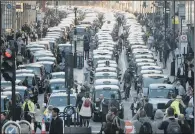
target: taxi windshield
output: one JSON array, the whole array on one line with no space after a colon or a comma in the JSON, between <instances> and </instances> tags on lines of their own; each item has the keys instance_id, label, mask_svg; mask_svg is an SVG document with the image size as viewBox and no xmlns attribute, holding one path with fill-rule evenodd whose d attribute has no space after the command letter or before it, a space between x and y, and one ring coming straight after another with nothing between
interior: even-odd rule
<instances>
[{"instance_id":1,"label":"taxi windshield","mask_svg":"<svg viewBox=\"0 0 195 134\"><path fill-rule=\"evenodd\" d=\"M50 84L50 88L52 91L55 90L66 90L65 86L65 82L59 82L57 83L52 83Z\"/></svg>"},{"instance_id":2,"label":"taxi windshield","mask_svg":"<svg viewBox=\"0 0 195 134\"><path fill-rule=\"evenodd\" d=\"M50 64L44 64L45 69L46 73L51 73L53 68L52 69L52 65Z\"/></svg>"},{"instance_id":3,"label":"taxi windshield","mask_svg":"<svg viewBox=\"0 0 195 134\"><path fill-rule=\"evenodd\" d=\"M162 89L150 89L149 98L169 98L170 94L173 93L174 93L174 89L168 89L164 88Z\"/></svg>"},{"instance_id":4,"label":"taxi windshield","mask_svg":"<svg viewBox=\"0 0 195 134\"><path fill-rule=\"evenodd\" d=\"M95 93L96 98L99 98L102 93L105 99L111 99L111 95L114 94L115 94L115 99L120 99L119 93L118 90L105 90L101 89L103 90L96 90Z\"/></svg>"},{"instance_id":5,"label":"taxi windshield","mask_svg":"<svg viewBox=\"0 0 195 134\"><path fill-rule=\"evenodd\" d=\"M56 97L51 97L49 101L49 105L60 107L64 107L67 106L67 96L54 96ZM70 104L73 106L77 105L76 104L76 97L72 96L70 96Z\"/></svg>"},{"instance_id":6,"label":"taxi windshield","mask_svg":"<svg viewBox=\"0 0 195 134\"><path fill-rule=\"evenodd\" d=\"M165 82L165 78L163 77L154 77L156 78L150 77L146 77L148 78L143 78L143 86L146 88L148 88L150 84L154 84L163 83Z\"/></svg>"},{"instance_id":7,"label":"taxi windshield","mask_svg":"<svg viewBox=\"0 0 195 134\"><path fill-rule=\"evenodd\" d=\"M40 68L36 67L26 67L27 70L34 70L32 71L36 74L34 75L40 76L41 75Z\"/></svg>"},{"instance_id":8,"label":"taxi windshield","mask_svg":"<svg viewBox=\"0 0 195 134\"><path fill-rule=\"evenodd\" d=\"M64 79L65 78L65 74L52 74L52 79L57 78L63 78Z\"/></svg>"},{"instance_id":9,"label":"taxi windshield","mask_svg":"<svg viewBox=\"0 0 195 134\"><path fill-rule=\"evenodd\" d=\"M1 88L4 88L12 86L10 85L12 84L7 82L5 83L1 83Z\"/></svg>"}]
</instances>

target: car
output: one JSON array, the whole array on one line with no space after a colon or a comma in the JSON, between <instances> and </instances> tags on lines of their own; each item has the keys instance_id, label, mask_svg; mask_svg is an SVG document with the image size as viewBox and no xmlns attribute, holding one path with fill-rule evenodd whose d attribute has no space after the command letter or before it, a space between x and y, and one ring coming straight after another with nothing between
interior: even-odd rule
<instances>
[{"instance_id":1,"label":"car","mask_svg":"<svg viewBox=\"0 0 195 134\"><path fill-rule=\"evenodd\" d=\"M64 93L67 89L67 87L65 85L65 79L59 78L55 79L50 79L49 82L48 87L44 95L44 103L47 103L48 99L51 94L51 93L55 92L59 92L64 91Z\"/></svg>"},{"instance_id":2,"label":"car","mask_svg":"<svg viewBox=\"0 0 195 134\"><path fill-rule=\"evenodd\" d=\"M1 113L6 113L7 116L9 113L9 106L10 108L9 98L5 95L1 95Z\"/></svg>"},{"instance_id":3,"label":"car","mask_svg":"<svg viewBox=\"0 0 195 134\"><path fill-rule=\"evenodd\" d=\"M48 75L54 71L54 69L55 63L51 61L39 61L35 63L42 64L43 64L45 69L46 74Z\"/></svg>"},{"instance_id":4,"label":"car","mask_svg":"<svg viewBox=\"0 0 195 134\"><path fill-rule=\"evenodd\" d=\"M167 84L169 80L168 76L163 74L142 74L139 79L138 81L138 85L136 86L141 87L142 90L145 97L147 95L149 86L151 84L162 83Z\"/></svg>"},{"instance_id":5,"label":"car","mask_svg":"<svg viewBox=\"0 0 195 134\"><path fill-rule=\"evenodd\" d=\"M25 73L30 74L34 74L34 71L32 70L22 69L18 69L20 70L16 70L16 74L21 74Z\"/></svg>"},{"instance_id":6,"label":"car","mask_svg":"<svg viewBox=\"0 0 195 134\"><path fill-rule=\"evenodd\" d=\"M120 83L118 79L98 79L94 81L94 86L103 85L116 85L120 87Z\"/></svg>"},{"instance_id":7,"label":"car","mask_svg":"<svg viewBox=\"0 0 195 134\"><path fill-rule=\"evenodd\" d=\"M47 61L57 63L57 61L55 57L41 57L37 59L38 63L40 61Z\"/></svg>"},{"instance_id":8,"label":"car","mask_svg":"<svg viewBox=\"0 0 195 134\"><path fill-rule=\"evenodd\" d=\"M30 59L30 63L34 63L41 57L54 57L54 55L50 52L52 51L48 51L44 50L46 51L37 51L34 53L33 54Z\"/></svg>"},{"instance_id":9,"label":"car","mask_svg":"<svg viewBox=\"0 0 195 134\"><path fill-rule=\"evenodd\" d=\"M19 65L18 68L19 69L33 70L35 74L38 84L39 93L40 91L41 93L44 92L47 87L47 79L44 66L43 64L33 63L31 64Z\"/></svg>"},{"instance_id":10,"label":"car","mask_svg":"<svg viewBox=\"0 0 195 134\"><path fill-rule=\"evenodd\" d=\"M111 67L118 68L118 65L114 63L110 63L108 66L106 63L101 63L103 64L97 64L96 68L103 67Z\"/></svg>"},{"instance_id":11,"label":"car","mask_svg":"<svg viewBox=\"0 0 195 134\"><path fill-rule=\"evenodd\" d=\"M1 89L4 89L8 87L12 86L12 83L9 81L1 81ZM21 80L17 80L17 78L15 82L17 84L15 85L20 85L21 84Z\"/></svg>"},{"instance_id":12,"label":"car","mask_svg":"<svg viewBox=\"0 0 195 134\"><path fill-rule=\"evenodd\" d=\"M30 97L31 94L33 94L31 89L30 91L26 86L25 86L16 86L15 88L16 92L19 92L22 98L22 100L23 102L26 97ZM2 92L8 91L12 91L12 87L10 87L12 86L8 87L2 90Z\"/></svg>"},{"instance_id":13,"label":"car","mask_svg":"<svg viewBox=\"0 0 195 134\"><path fill-rule=\"evenodd\" d=\"M154 56L150 54L142 54L138 55L134 55L136 56L133 58L138 59L154 59Z\"/></svg>"},{"instance_id":14,"label":"car","mask_svg":"<svg viewBox=\"0 0 195 134\"><path fill-rule=\"evenodd\" d=\"M99 60L113 60L113 56L111 55L94 55L93 60L93 65L96 65Z\"/></svg>"},{"instance_id":15,"label":"car","mask_svg":"<svg viewBox=\"0 0 195 134\"><path fill-rule=\"evenodd\" d=\"M176 90L174 86L171 84L166 84L158 83L156 84L150 84L148 90L147 96L149 99L149 101L153 106L154 111L158 109L161 109L164 113L166 109L165 105L171 100L173 94L176 94Z\"/></svg>"},{"instance_id":16,"label":"car","mask_svg":"<svg viewBox=\"0 0 195 134\"><path fill-rule=\"evenodd\" d=\"M151 63L155 63L155 60L153 59L145 59L139 58L141 59L135 59L135 63L142 63L146 62Z\"/></svg>"},{"instance_id":17,"label":"car","mask_svg":"<svg viewBox=\"0 0 195 134\"><path fill-rule=\"evenodd\" d=\"M16 105L21 107L23 103L22 97L19 92L15 92L16 97L15 95L16 99L15 97L16 101ZM10 101L11 101L12 97L12 91L4 91L6 92L1 92L2 97L3 96L7 96Z\"/></svg>"},{"instance_id":18,"label":"car","mask_svg":"<svg viewBox=\"0 0 195 134\"><path fill-rule=\"evenodd\" d=\"M157 70L142 70L141 69L140 74L163 74L163 71Z\"/></svg>"},{"instance_id":19,"label":"car","mask_svg":"<svg viewBox=\"0 0 195 134\"><path fill-rule=\"evenodd\" d=\"M162 67L158 66L141 66L141 70L158 70L163 72L163 71Z\"/></svg>"},{"instance_id":20,"label":"car","mask_svg":"<svg viewBox=\"0 0 195 134\"><path fill-rule=\"evenodd\" d=\"M138 62L140 63L136 63L135 68L135 72L137 76L140 75L141 67L144 66L156 66L156 63L144 62Z\"/></svg>"},{"instance_id":21,"label":"car","mask_svg":"<svg viewBox=\"0 0 195 134\"><path fill-rule=\"evenodd\" d=\"M22 81L24 81L27 76L28 78L28 87L27 85L28 90L31 90L32 92L31 96L33 97L34 101L34 103L37 103L38 101L38 96L39 92L37 79L36 78L34 74L28 74L24 73L22 74L18 74L16 75L16 79L18 79Z\"/></svg>"},{"instance_id":22,"label":"car","mask_svg":"<svg viewBox=\"0 0 195 134\"><path fill-rule=\"evenodd\" d=\"M99 67L95 69L95 72L114 72L118 73L118 70L116 68L112 67Z\"/></svg>"},{"instance_id":23,"label":"car","mask_svg":"<svg viewBox=\"0 0 195 134\"><path fill-rule=\"evenodd\" d=\"M94 75L94 80L101 79L118 79L118 76L116 72L96 72Z\"/></svg>"},{"instance_id":24,"label":"car","mask_svg":"<svg viewBox=\"0 0 195 134\"><path fill-rule=\"evenodd\" d=\"M120 102L120 107L118 111L119 112L119 116L122 120L124 117L124 107L122 102L122 98L123 100L121 93L122 95L122 92L118 86L116 85L98 85L93 88L92 95L92 101L94 102L93 109L94 113L93 111L93 115L92 117L93 121L98 121L101 117L99 109L100 107L100 102L99 98L101 94L103 95L105 100L109 101L111 98L111 94L115 94L115 99Z\"/></svg>"},{"instance_id":25,"label":"car","mask_svg":"<svg viewBox=\"0 0 195 134\"><path fill-rule=\"evenodd\" d=\"M50 79L62 78L63 80L65 77L65 72L54 72L50 74Z\"/></svg>"}]
</instances>

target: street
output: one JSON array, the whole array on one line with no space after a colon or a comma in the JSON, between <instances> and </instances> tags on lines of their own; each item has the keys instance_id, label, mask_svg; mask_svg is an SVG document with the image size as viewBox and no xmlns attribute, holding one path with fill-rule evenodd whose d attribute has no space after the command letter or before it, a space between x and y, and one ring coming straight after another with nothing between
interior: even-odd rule
<instances>
[{"instance_id":1,"label":"street","mask_svg":"<svg viewBox=\"0 0 195 134\"><path fill-rule=\"evenodd\" d=\"M157 131L163 131L166 133L176 128L173 133L190 134L194 134L194 109L194 45L194 30L194 21L191 13L194 6L194 2L187 1L183 2L167 1L155 2L147 1L133 2L135 1L111 2L107 1L89 2L72 2L62 1L50 2L43 1L43 3L37 2L26 3L21 8L21 3L15 3L15 7L11 13L13 3L1 3L2 7L6 5L6 9L1 17L2 24L1 29L2 33L1 42L1 55L0 59L1 69L0 73L1 79L0 90L1 88L1 129L3 133L13 133L21 129L21 133L51 133L65 133L64 129L69 127L76 127L88 131L93 134L112 133L116 133L122 131L121 133L152 134L152 133L161 134ZM11 122L13 119L15 126L21 126L20 121L25 120L28 128L13 127ZM176 126L170 127L170 122L164 119L164 114L168 120L178 120ZM183 128L183 121L187 121L186 128ZM162 125L162 121L169 124L166 127ZM102 122L105 122L106 127L102 129ZM140 118L133 119L132 114ZM5 15L12 16L7 20ZM183 13L183 7L188 10ZM146 130L145 122L148 125ZM161 117L156 117L162 114ZM165 8L166 13L163 12Z\"/></svg>"}]
</instances>

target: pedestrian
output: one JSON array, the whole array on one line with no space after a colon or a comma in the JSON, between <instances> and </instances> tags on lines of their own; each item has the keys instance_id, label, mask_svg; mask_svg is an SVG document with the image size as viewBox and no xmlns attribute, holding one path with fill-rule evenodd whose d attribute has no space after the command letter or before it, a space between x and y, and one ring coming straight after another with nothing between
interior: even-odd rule
<instances>
[{"instance_id":1,"label":"pedestrian","mask_svg":"<svg viewBox=\"0 0 195 134\"><path fill-rule=\"evenodd\" d=\"M118 115L117 117L118 111L115 107L112 107L106 116L106 121L105 125L103 129L104 129L104 133L107 134L114 134L118 131L120 131L120 129L118 128L120 128L119 124Z\"/></svg>"},{"instance_id":2,"label":"pedestrian","mask_svg":"<svg viewBox=\"0 0 195 134\"><path fill-rule=\"evenodd\" d=\"M167 111L167 113L164 117L163 121L162 122L159 126L158 129L159 127L159 129L164 131L164 134L179 134L181 133L181 129L179 124L174 115L174 109L170 107L169 107Z\"/></svg>"},{"instance_id":3,"label":"pedestrian","mask_svg":"<svg viewBox=\"0 0 195 134\"><path fill-rule=\"evenodd\" d=\"M193 111L194 111L192 103L190 102L188 105L188 106L185 111L186 115L185 113L186 120L187 120L190 125L191 123L190 124L192 117L193 119Z\"/></svg>"},{"instance_id":4,"label":"pedestrian","mask_svg":"<svg viewBox=\"0 0 195 134\"><path fill-rule=\"evenodd\" d=\"M134 117L134 116L141 107L141 105L137 97L134 97L134 101L131 105L130 109L132 110L132 117Z\"/></svg>"},{"instance_id":5,"label":"pedestrian","mask_svg":"<svg viewBox=\"0 0 195 134\"><path fill-rule=\"evenodd\" d=\"M89 127L89 122L92 115L92 106L91 108L92 104L91 99L90 100L89 93L86 93L85 97L82 98L83 103L80 110L79 115L82 116L83 122L82 120L84 127Z\"/></svg>"},{"instance_id":6,"label":"pedestrian","mask_svg":"<svg viewBox=\"0 0 195 134\"><path fill-rule=\"evenodd\" d=\"M34 103L30 100L33 98L28 99L30 98L26 97L24 102L22 106L23 112L24 110L24 119L27 120L30 124L31 122L31 115L30 117L29 113L34 113L35 109Z\"/></svg>"},{"instance_id":7,"label":"pedestrian","mask_svg":"<svg viewBox=\"0 0 195 134\"><path fill-rule=\"evenodd\" d=\"M1 114L1 126L0 127L2 128L4 124L8 121L6 115L6 113L4 112L2 113Z\"/></svg>"},{"instance_id":8,"label":"pedestrian","mask_svg":"<svg viewBox=\"0 0 195 134\"><path fill-rule=\"evenodd\" d=\"M108 107L109 111L112 107L115 107L118 111L119 109L119 105L120 105L118 101L117 102L115 94L111 94L111 100L109 102Z\"/></svg>"},{"instance_id":9,"label":"pedestrian","mask_svg":"<svg viewBox=\"0 0 195 134\"><path fill-rule=\"evenodd\" d=\"M178 122L180 126L181 130L181 134L191 134L192 132L190 126L186 120L185 121L185 116L182 114L181 113L178 117Z\"/></svg>"},{"instance_id":10,"label":"pedestrian","mask_svg":"<svg viewBox=\"0 0 195 134\"><path fill-rule=\"evenodd\" d=\"M152 122L153 130L153 134L162 134L165 132L162 130L158 129L158 126L162 123L164 115L165 114L161 111L163 110L157 109L154 116L154 121Z\"/></svg>"},{"instance_id":11,"label":"pedestrian","mask_svg":"<svg viewBox=\"0 0 195 134\"><path fill-rule=\"evenodd\" d=\"M192 65L190 65L190 67L188 69L187 77L186 82L188 82L188 83L191 87L195 87L193 86L194 84L194 73L192 69Z\"/></svg>"},{"instance_id":12,"label":"pedestrian","mask_svg":"<svg viewBox=\"0 0 195 134\"><path fill-rule=\"evenodd\" d=\"M108 109L108 104L109 102L108 101L104 99L104 95L102 94L100 94L100 106L99 110L101 119L101 128L99 133L97 134L102 134L102 133L104 129L102 128L104 128L104 124L106 121L106 116L109 110Z\"/></svg>"},{"instance_id":13,"label":"pedestrian","mask_svg":"<svg viewBox=\"0 0 195 134\"><path fill-rule=\"evenodd\" d=\"M150 102L149 104L149 100L147 97L145 100L144 109L146 113L147 117L149 117L151 120L153 117L153 106Z\"/></svg>"},{"instance_id":14,"label":"pedestrian","mask_svg":"<svg viewBox=\"0 0 195 134\"><path fill-rule=\"evenodd\" d=\"M17 40L17 54L21 54L22 50L23 45L24 47L24 42L20 36Z\"/></svg>"},{"instance_id":15,"label":"pedestrian","mask_svg":"<svg viewBox=\"0 0 195 134\"><path fill-rule=\"evenodd\" d=\"M82 98L85 96L85 88L83 87L82 86L80 90L82 91L77 95L76 106L77 107L78 107L79 112L80 112L83 102ZM80 114L80 124L81 128L83 124L82 121L82 117Z\"/></svg>"},{"instance_id":16,"label":"pedestrian","mask_svg":"<svg viewBox=\"0 0 195 134\"><path fill-rule=\"evenodd\" d=\"M185 69L183 64L180 64L180 66L177 71L177 76L179 80L180 80L182 85L186 84L184 82L186 81L184 80L185 78Z\"/></svg>"},{"instance_id":17,"label":"pedestrian","mask_svg":"<svg viewBox=\"0 0 195 134\"><path fill-rule=\"evenodd\" d=\"M176 86L176 90L178 91L178 95L182 97L183 99L185 97L186 93L186 92L183 86L182 86L180 81L177 81Z\"/></svg>"},{"instance_id":18,"label":"pedestrian","mask_svg":"<svg viewBox=\"0 0 195 134\"><path fill-rule=\"evenodd\" d=\"M150 35L148 39L147 45L148 44L150 51L153 46L154 40L154 39L153 35Z\"/></svg>"},{"instance_id":19,"label":"pedestrian","mask_svg":"<svg viewBox=\"0 0 195 134\"><path fill-rule=\"evenodd\" d=\"M49 134L63 134L63 123L62 119L58 116L60 110L57 108L53 108L52 112L52 116L53 118L51 122L50 127Z\"/></svg>"},{"instance_id":20,"label":"pedestrian","mask_svg":"<svg viewBox=\"0 0 195 134\"><path fill-rule=\"evenodd\" d=\"M141 108L142 109L139 109L135 116L132 118L132 122L134 125L136 134L152 134L153 129L152 127L152 123L150 119L150 118L147 117L145 110Z\"/></svg>"},{"instance_id":21,"label":"pedestrian","mask_svg":"<svg viewBox=\"0 0 195 134\"><path fill-rule=\"evenodd\" d=\"M43 112L43 119L45 123L46 127L46 131L49 131L50 125L52 118L52 112L53 106L51 105L49 105L47 109Z\"/></svg>"},{"instance_id":22,"label":"pedestrian","mask_svg":"<svg viewBox=\"0 0 195 134\"><path fill-rule=\"evenodd\" d=\"M38 127L41 131L41 129L42 115L41 108L40 110L40 105L39 104L35 104L35 123L34 125L35 129L34 127L35 133Z\"/></svg>"},{"instance_id":23,"label":"pedestrian","mask_svg":"<svg viewBox=\"0 0 195 134\"><path fill-rule=\"evenodd\" d=\"M177 116L184 113L184 108L186 107L182 100L182 97L178 95L175 100L171 103L171 106L174 110L175 117L179 117ZM183 107L180 107L180 103L182 106Z\"/></svg>"},{"instance_id":24,"label":"pedestrian","mask_svg":"<svg viewBox=\"0 0 195 134\"><path fill-rule=\"evenodd\" d=\"M190 86L188 86L186 93L186 95L184 99L184 104L187 105L188 105L188 104L190 100L193 96L193 88Z\"/></svg>"},{"instance_id":25,"label":"pedestrian","mask_svg":"<svg viewBox=\"0 0 195 134\"><path fill-rule=\"evenodd\" d=\"M84 48L85 56L85 60L88 59L89 59L89 53L90 46L89 42L90 44L89 39L85 34L84 36Z\"/></svg>"}]
</instances>

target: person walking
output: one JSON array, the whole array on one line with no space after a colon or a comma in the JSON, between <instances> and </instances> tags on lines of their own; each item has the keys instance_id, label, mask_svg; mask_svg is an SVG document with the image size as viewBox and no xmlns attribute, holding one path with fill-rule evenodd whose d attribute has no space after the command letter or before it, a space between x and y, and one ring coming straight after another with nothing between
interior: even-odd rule
<instances>
[{"instance_id":1,"label":"person walking","mask_svg":"<svg viewBox=\"0 0 195 134\"><path fill-rule=\"evenodd\" d=\"M88 59L89 59L89 51L90 47L89 43L90 43L88 38L85 34L84 39L84 48L85 56L85 60Z\"/></svg>"},{"instance_id":2,"label":"person walking","mask_svg":"<svg viewBox=\"0 0 195 134\"><path fill-rule=\"evenodd\" d=\"M79 111L80 116L82 116L83 121L82 121L84 126L87 127L89 127L89 122L92 115L92 106L91 108L92 103L90 97L89 98L89 93L86 93L85 97L82 98L83 104L82 104L80 112Z\"/></svg>"},{"instance_id":3,"label":"person walking","mask_svg":"<svg viewBox=\"0 0 195 134\"><path fill-rule=\"evenodd\" d=\"M85 88L83 87L82 86L80 90L82 91L77 95L76 106L77 107L78 107L79 112L80 112L83 102L82 98L85 96ZM82 122L82 117L80 114L80 125L81 127L83 123Z\"/></svg>"},{"instance_id":4,"label":"person walking","mask_svg":"<svg viewBox=\"0 0 195 134\"><path fill-rule=\"evenodd\" d=\"M53 118L51 122L50 127L49 134L63 134L64 133L63 130L63 123L62 119L58 116L60 110L57 108L53 108L52 111L52 116Z\"/></svg>"},{"instance_id":5,"label":"person walking","mask_svg":"<svg viewBox=\"0 0 195 134\"><path fill-rule=\"evenodd\" d=\"M42 115L41 108L40 110L40 105L39 104L35 104L36 108L35 106L35 124L34 125L35 129L34 127L35 133L38 127L41 131L41 129Z\"/></svg>"},{"instance_id":6,"label":"person walking","mask_svg":"<svg viewBox=\"0 0 195 134\"><path fill-rule=\"evenodd\" d=\"M136 114L132 119L132 123L134 124L136 134L152 134L153 129L152 127L152 123L150 119L151 118L148 118L146 113L144 109L139 109Z\"/></svg>"},{"instance_id":7,"label":"person walking","mask_svg":"<svg viewBox=\"0 0 195 134\"><path fill-rule=\"evenodd\" d=\"M193 86L194 84L194 73L192 69L192 65L191 64L189 68L188 69L188 70L186 78L187 76L186 81L187 83L188 81L188 83L191 87L195 87Z\"/></svg>"},{"instance_id":8,"label":"person walking","mask_svg":"<svg viewBox=\"0 0 195 134\"><path fill-rule=\"evenodd\" d=\"M134 101L131 105L130 109L132 110L132 117L134 117L134 116L141 107L141 105L138 99L138 97L134 97Z\"/></svg>"},{"instance_id":9,"label":"person walking","mask_svg":"<svg viewBox=\"0 0 195 134\"><path fill-rule=\"evenodd\" d=\"M182 114L181 113L178 117L178 122L180 126L181 130L181 134L192 134L192 131L189 124L188 123L185 119L185 116Z\"/></svg>"},{"instance_id":10,"label":"person walking","mask_svg":"<svg viewBox=\"0 0 195 134\"><path fill-rule=\"evenodd\" d=\"M52 118L52 114L53 106L51 105L49 105L47 109L43 112L43 119L45 123L46 129L47 132L49 129Z\"/></svg>"},{"instance_id":11,"label":"person walking","mask_svg":"<svg viewBox=\"0 0 195 134\"><path fill-rule=\"evenodd\" d=\"M177 81L176 88L176 89L178 93L177 95L181 96L182 98L185 97L186 93L186 92L183 86L182 86L180 81Z\"/></svg>"},{"instance_id":12,"label":"person walking","mask_svg":"<svg viewBox=\"0 0 195 134\"><path fill-rule=\"evenodd\" d=\"M34 113L35 109L34 103L30 100L32 99L30 99L27 97L26 97L24 102L22 106L22 108L24 112L24 119L28 121L30 124L31 122L31 116L29 115L29 111L30 112Z\"/></svg>"},{"instance_id":13,"label":"person walking","mask_svg":"<svg viewBox=\"0 0 195 134\"><path fill-rule=\"evenodd\" d=\"M147 117L149 117L151 120L153 117L153 106L150 102L149 104L149 99L147 98L146 97L145 102L144 109L146 113Z\"/></svg>"},{"instance_id":14,"label":"person walking","mask_svg":"<svg viewBox=\"0 0 195 134\"><path fill-rule=\"evenodd\" d=\"M182 100L182 97L181 96L177 96L175 100L171 103L170 108L171 106L174 110L175 117L179 117L177 116L184 113L184 108L186 107ZM180 107L180 103L182 106L183 107Z\"/></svg>"},{"instance_id":15,"label":"person walking","mask_svg":"<svg viewBox=\"0 0 195 134\"><path fill-rule=\"evenodd\" d=\"M164 134L174 134L172 133L176 134L180 134L181 133L181 129L179 124L174 115L174 109L170 107L169 107L167 111L167 113L164 117L164 118L162 122L158 127L158 129L163 130L164 132Z\"/></svg>"},{"instance_id":16,"label":"person walking","mask_svg":"<svg viewBox=\"0 0 195 134\"><path fill-rule=\"evenodd\" d=\"M153 130L153 134L162 134L165 132L162 130L158 129L158 126L162 123L164 115L165 114L161 111L163 110L157 109L154 116L154 121L152 122Z\"/></svg>"},{"instance_id":17,"label":"person walking","mask_svg":"<svg viewBox=\"0 0 195 134\"><path fill-rule=\"evenodd\" d=\"M183 64L180 64L180 66L177 71L177 76L183 86L185 85L184 81L185 83L185 69Z\"/></svg>"},{"instance_id":18,"label":"person walking","mask_svg":"<svg viewBox=\"0 0 195 134\"><path fill-rule=\"evenodd\" d=\"M2 128L4 124L8 121L6 115L6 113L4 112L2 113L1 114L1 123L0 127Z\"/></svg>"},{"instance_id":19,"label":"person walking","mask_svg":"<svg viewBox=\"0 0 195 134\"><path fill-rule=\"evenodd\" d=\"M104 126L104 124L106 121L106 116L109 110L108 109L108 104L109 102L108 101L104 99L104 95L102 94L100 94L100 106L99 110L101 118L101 128L99 133L97 134L102 134Z\"/></svg>"},{"instance_id":20,"label":"person walking","mask_svg":"<svg viewBox=\"0 0 195 134\"><path fill-rule=\"evenodd\" d=\"M111 100L109 102L108 107L109 111L112 107L115 107L118 111L119 109L119 105L120 105L118 101L117 102L115 94L111 94Z\"/></svg>"}]
</instances>

